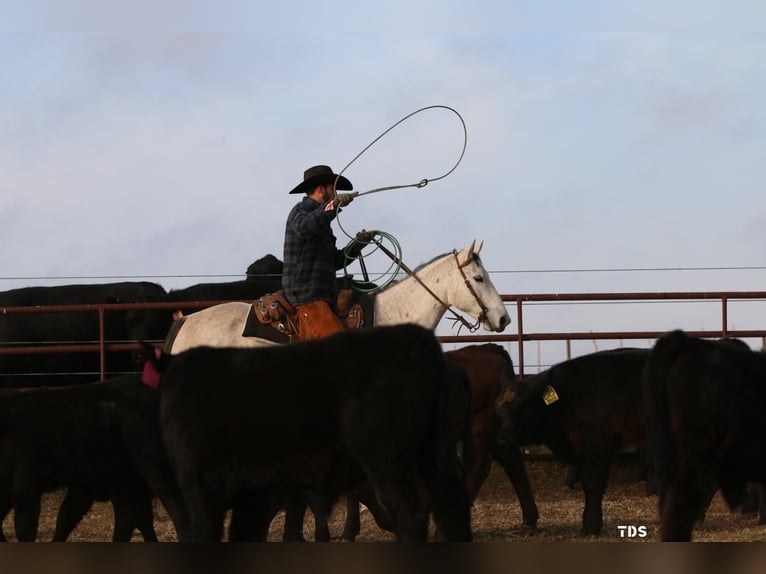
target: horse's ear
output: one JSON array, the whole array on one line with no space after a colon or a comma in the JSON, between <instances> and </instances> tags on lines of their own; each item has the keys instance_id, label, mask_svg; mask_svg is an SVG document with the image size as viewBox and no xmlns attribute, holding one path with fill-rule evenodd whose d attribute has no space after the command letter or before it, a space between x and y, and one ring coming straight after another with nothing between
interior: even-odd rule
<instances>
[{"instance_id":1,"label":"horse's ear","mask_svg":"<svg viewBox=\"0 0 766 574\"><path fill-rule=\"evenodd\" d=\"M475 239L470 245L463 249L461 253L459 258L461 262L468 261L472 256L474 252L475 244Z\"/></svg>"},{"instance_id":2,"label":"horse's ear","mask_svg":"<svg viewBox=\"0 0 766 574\"><path fill-rule=\"evenodd\" d=\"M483 246L483 240L481 240L476 248L474 252L477 254L480 253L481 250Z\"/></svg>"}]
</instances>

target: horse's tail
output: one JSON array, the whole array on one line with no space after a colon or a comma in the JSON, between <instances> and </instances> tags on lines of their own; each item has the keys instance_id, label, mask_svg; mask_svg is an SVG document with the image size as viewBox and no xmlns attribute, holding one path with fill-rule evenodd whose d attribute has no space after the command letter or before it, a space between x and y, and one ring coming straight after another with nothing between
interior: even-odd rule
<instances>
[{"instance_id":1,"label":"horse's tail","mask_svg":"<svg viewBox=\"0 0 766 574\"><path fill-rule=\"evenodd\" d=\"M185 316L180 316L174 320L165 339L163 350L166 353L171 353L172 348L175 340L187 317Z\"/></svg>"}]
</instances>

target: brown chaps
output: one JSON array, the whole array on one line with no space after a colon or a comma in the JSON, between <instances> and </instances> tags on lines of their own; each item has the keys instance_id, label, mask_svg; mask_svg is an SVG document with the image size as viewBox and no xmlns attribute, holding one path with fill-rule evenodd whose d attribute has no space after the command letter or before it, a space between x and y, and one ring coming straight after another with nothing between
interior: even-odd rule
<instances>
[{"instance_id":1,"label":"brown chaps","mask_svg":"<svg viewBox=\"0 0 766 574\"><path fill-rule=\"evenodd\" d=\"M329 304L323 301L316 301L301 305L294 305L297 313L299 340L302 341L324 337L339 331L346 329L346 325L333 311Z\"/></svg>"}]
</instances>

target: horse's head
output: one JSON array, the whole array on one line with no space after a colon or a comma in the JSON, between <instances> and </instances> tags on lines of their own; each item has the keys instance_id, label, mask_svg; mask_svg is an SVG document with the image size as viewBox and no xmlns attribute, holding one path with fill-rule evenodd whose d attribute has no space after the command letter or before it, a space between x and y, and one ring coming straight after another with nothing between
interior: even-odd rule
<instances>
[{"instance_id":1,"label":"horse's head","mask_svg":"<svg viewBox=\"0 0 766 574\"><path fill-rule=\"evenodd\" d=\"M474 240L471 244L455 255L458 268L461 272L464 280L455 288L451 298L454 305L475 318L483 317L483 327L487 330L501 332L510 322L510 317L502 299L496 290L479 256L483 241L477 246Z\"/></svg>"}]
</instances>

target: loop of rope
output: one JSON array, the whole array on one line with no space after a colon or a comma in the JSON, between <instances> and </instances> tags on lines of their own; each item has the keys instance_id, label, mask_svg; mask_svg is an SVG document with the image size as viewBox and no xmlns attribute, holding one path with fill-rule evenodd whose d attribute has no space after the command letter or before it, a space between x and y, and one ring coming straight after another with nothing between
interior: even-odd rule
<instances>
[{"instance_id":1,"label":"loop of rope","mask_svg":"<svg viewBox=\"0 0 766 574\"><path fill-rule=\"evenodd\" d=\"M356 282L352 282L352 287L355 291L363 293L371 294L381 290L394 280L402 268L403 263L401 258L402 250L398 240L391 234L378 230L372 230L373 238L370 242L362 242L353 237L343 250L345 259L344 268L344 273L348 274L348 264L356 259L347 255L352 251L354 247L361 243L365 245L375 245L375 249L364 257L370 256L380 249L389 254L391 253L378 241L378 237L386 239L392 244L395 255L388 255L392 262L388 268L373 279L367 278L365 279L373 285L366 287L361 286ZM363 256L358 256L362 270L366 273ZM380 284L375 283L390 274L390 276Z\"/></svg>"},{"instance_id":2,"label":"loop of rope","mask_svg":"<svg viewBox=\"0 0 766 574\"><path fill-rule=\"evenodd\" d=\"M399 125L417 114L433 109L444 109L453 113L457 116L461 123L463 131L463 143L461 151L455 164L445 173L437 177L431 178L424 178L415 183L388 186L376 188L360 193L356 197L377 193L384 191L413 187L419 189L426 187L431 182L441 180L449 175L456 169L463 159L467 145L467 128L464 119L454 108L444 105L433 105L426 106L414 111L400 119L384 131L366 146L349 162L339 171L333 186L337 187L337 181L348 168L377 142ZM340 210L338 210L336 219L339 229L349 238L354 237L344 229L340 221Z\"/></svg>"},{"instance_id":3,"label":"loop of rope","mask_svg":"<svg viewBox=\"0 0 766 574\"><path fill-rule=\"evenodd\" d=\"M446 177L452 173L462 161L467 145L467 128L464 119L455 109L445 105L431 105L419 109L407 115L392 125L377 137L364 148L347 164L339 172L335 184L339 178L354 162L383 137L399 125L415 115L428 110L435 109L445 109L455 114L461 122L464 136L462 149L457 161L447 172L440 176L432 178L425 178L415 183L397 185L378 188L373 189L360 193L357 197L389 190L400 189L410 187L421 188L426 186L430 182L437 181Z\"/></svg>"}]
</instances>

